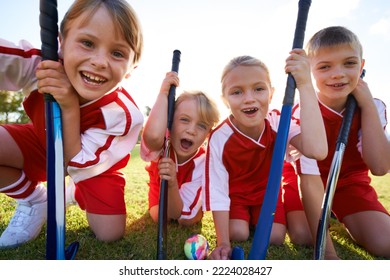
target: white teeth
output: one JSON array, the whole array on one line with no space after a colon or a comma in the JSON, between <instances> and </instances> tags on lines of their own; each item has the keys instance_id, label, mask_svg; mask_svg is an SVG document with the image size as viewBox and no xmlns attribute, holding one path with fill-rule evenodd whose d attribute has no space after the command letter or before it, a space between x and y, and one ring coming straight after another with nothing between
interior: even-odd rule
<instances>
[{"instance_id":1,"label":"white teeth","mask_svg":"<svg viewBox=\"0 0 390 280\"><path fill-rule=\"evenodd\" d=\"M255 108L251 108L249 109L244 109L241 111L246 112L256 111L259 109Z\"/></svg>"},{"instance_id":2,"label":"white teeth","mask_svg":"<svg viewBox=\"0 0 390 280\"><path fill-rule=\"evenodd\" d=\"M82 72L83 75L90 80L99 83L105 82L106 80L97 76L95 76L85 72Z\"/></svg>"}]
</instances>

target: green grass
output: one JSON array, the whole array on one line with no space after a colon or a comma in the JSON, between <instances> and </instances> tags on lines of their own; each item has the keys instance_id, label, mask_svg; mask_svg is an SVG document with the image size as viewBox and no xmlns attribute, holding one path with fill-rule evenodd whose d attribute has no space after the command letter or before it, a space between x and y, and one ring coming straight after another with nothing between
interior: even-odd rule
<instances>
[{"instance_id":1,"label":"green grass","mask_svg":"<svg viewBox=\"0 0 390 280\"><path fill-rule=\"evenodd\" d=\"M147 183L148 177L144 168L145 164L139 157L139 146L133 150L131 161L125 171L128 183L126 188L127 218L127 232L125 237L119 241L107 244L96 240L89 229L84 213L76 206L68 207L66 219L67 223L66 240L67 244L77 240L81 244L76 259L83 260L151 260L156 258L156 245L157 227L150 218L147 209L147 194L148 188ZM212 219L210 213L206 213L201 224L187 228L181 226L176 223L170 223L168 227L168 259L185 259L183 248L184 242L191 233L201 233L209 240L211 250L216 246L216 239ZM331 234L333 238L339 255L342 259L355 260L368 260L377 259L358 246L354 244L341 224L336 221L331 222ZM0 259L17 260L45 260L45 238L46 228L44 228L38 238L19 247L14 249L0 250ZM290 243L287 236L283 246L269 246L267 258L275 260L311 260L313 255L313 249L308 247L296 246ZM390 210L390 173L382 177L372 177L381 201ZM15 202L4 195L0 195L0 233L4 230L13 214ZM246 242L232 244L242 246L247 254L250 251L251 239Z\"/></svg>"}]
</instances>

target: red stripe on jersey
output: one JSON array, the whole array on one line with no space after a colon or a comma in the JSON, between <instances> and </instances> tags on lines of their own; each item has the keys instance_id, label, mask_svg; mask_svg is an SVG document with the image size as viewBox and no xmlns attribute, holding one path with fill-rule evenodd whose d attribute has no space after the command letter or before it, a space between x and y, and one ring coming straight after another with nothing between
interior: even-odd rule
<instances>
[{"instance_id":1,"label":"red stripe on jersey","mask_svg":"<svg viewBox=\"0 0 390 280\"><path fill-rule=\"evenodd\" d=\"M0 53L8 54L18 56L25 58L30 58L35 55L36 56L41 56L41 51L37 49L33 49L35 48L26 51L21 49L5 47L4 46L0 46Z\"/></svg>"}]
</instances>

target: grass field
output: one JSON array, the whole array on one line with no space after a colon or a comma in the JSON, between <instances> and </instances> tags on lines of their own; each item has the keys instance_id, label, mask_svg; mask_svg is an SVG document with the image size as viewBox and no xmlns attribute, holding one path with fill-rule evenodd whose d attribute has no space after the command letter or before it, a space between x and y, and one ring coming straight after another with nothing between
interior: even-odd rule
<instances>
[{"instance_id":1,"label":"grass field","mask_svg":"<svg viewBox=\"0 0 390 280\"><path fill-rule=\"evenodd\" d=\"M128 184L126 188L126 200L128 213L127 218L127 232L125 237L119 241L108 244L97 241L89 229L84 213L76 205L67 209L67 224L66 239L67 244L77 240L81 243L76 259L83 260L152 260L156 258L156 246L157 226L152 221L147 211L147 195L148 187L146 183L148 178L144 169L145 163L138 157L139 148L137 145L132 154L132 158L128 166L125 170ZM211 214L207 212L201 224L187 228L181 226L176 223L168 224L168 259L184 259L183 246L186 239L191 233L201 233L209 240L211 250L216 246L215 234ZM331 222L331 234L334 240L339 255L342 259L353 260L370 260L377 259L359 247L354 244L341 224L336 221ZM45 260L45 238L46 228L44 228L37 239L14 249L0 250L0 259L7 260ZM281 246L269 246L267 258L273 260L311 260L313 255L313 249L301 246L296 246L290 243L287 236L285 243ZM373 181L379 195L380 199L387 209L390 209L390 173L382 177L373 177ZM0 195L0 233L5 229L13 213L15 202L4 195ZM249 251L252 240L245 242L232 244L242 246L247 254Z\"/></svg>"}]
</instances>

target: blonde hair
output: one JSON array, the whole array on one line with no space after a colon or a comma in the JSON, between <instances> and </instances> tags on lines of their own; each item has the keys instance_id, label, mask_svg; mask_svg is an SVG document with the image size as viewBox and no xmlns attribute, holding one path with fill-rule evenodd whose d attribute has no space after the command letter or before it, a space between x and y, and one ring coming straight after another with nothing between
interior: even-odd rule
<instances>
[{"instance_id":1,"label":"blonde hair","mask_svg":"<svg viewBox=\"0 0 390 280\"><path fill-rule=\"evenodd\" d=\"M361 59L363 56L363 48L357 36L353 32L346 28L341 26L332 26L323 29L314 34L309 41L306 46L307 52L309 57L315 56L320 48L338 46L338 45L347 44L352 48L358 50Z\"/></svg>"},{"instance_id":2,"label":"blonde hair","mask_svg":"<svg viewBox=\"0 0 390 280\"><path fill-rule=\"evenodd\" d=\"M85 12L89 11L89 15L91 15L103 5L107 10L118 27L119 30L123 35L135 54L133 61L135 65L140 59L143 47L143 37L139 21L135 12L126 0L76 0L71 6L65 15L60 26L60 32L64 39L67 34L67 27L69 22L77 18ZM88 15L86 19L90 18Z\"/></svg>"},{"instance_id":3,"label":"blonde hair","mask_svg":"<svg viewBox=\"0 0 390 280\"><path fill-rule=\"evenodd\" d=\"M209 97L201 91L183 91L177 98L175 104L176 109L182 101L193 99L191 100L195 100L198 105L198 114L200 115L200 119L212 128L218 124L219 120L219 112L216 103Z\"/></svg>"},{"instance_id":4,"label":"blonde hair","mask_svg":"<svg viewBox=\"0 0 390 280\"><path fill-rule=\"evenodd\" d=\"M227 74L235 68L239 66L257 66L262 68L266 71L268 81L272 87L271 79L269 70L265 63L258 59L251 56L240 56L236 57L229 61L229 63L224 67L221 78L222 89L222 93L223 91L225 86L224 82Z\"/></svg>"}]
</instances>

